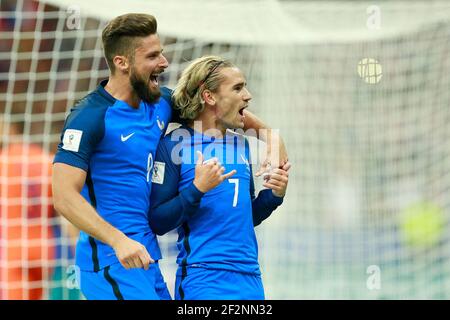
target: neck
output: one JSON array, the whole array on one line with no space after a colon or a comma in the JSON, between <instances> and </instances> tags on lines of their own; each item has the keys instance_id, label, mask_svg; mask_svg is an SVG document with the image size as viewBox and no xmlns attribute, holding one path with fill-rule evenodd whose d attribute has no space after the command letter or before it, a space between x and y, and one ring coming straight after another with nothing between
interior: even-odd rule
<instances>
[{"instance_id":1,"label":"neck","mask_svg":"<svg viewBox=\"0 0 450 320\"><path fill-rule=\"evenodd\" d=\"M221 125L218 120L214 112L206 111L213 109L205 105L205 110L192 122L188 125L196 131L200 132L208 136L213 136L219 138L224 137L226 132L226 128Z\"/></svg>"},{"instance_id":2,"label":"neck","mask_svg":"<svg viewBox=\"0 0 450 320\"><path fill-rule=\"evenodd\" d=\"M128 77L120 75L111 75L104 89L112 96L116 99L126 102L129 105L134 108L139 108L140 100L134 91L131 85Z\"/></svg>"}]
</instances>

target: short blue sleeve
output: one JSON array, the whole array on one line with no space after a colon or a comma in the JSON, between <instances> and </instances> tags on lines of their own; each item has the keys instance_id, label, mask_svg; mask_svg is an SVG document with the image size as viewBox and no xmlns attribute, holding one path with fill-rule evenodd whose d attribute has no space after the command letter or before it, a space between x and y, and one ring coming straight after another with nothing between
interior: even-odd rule
<instances>
[{"instance_id":1,"label":"short blue sleeve","mask_svg":"<svg viewBox=\"0 0 450 320\"><path fill-rule=\"evenodd\" d=\"M106 99L98 94L94 93L84 99L72 109L66 120L61 136L61 140L54 159L54 163L64 163L88 171L91 156L97 145L103 139L105 128L104 119L107 108L114 102Z\"/></svg>"}]
</instances>

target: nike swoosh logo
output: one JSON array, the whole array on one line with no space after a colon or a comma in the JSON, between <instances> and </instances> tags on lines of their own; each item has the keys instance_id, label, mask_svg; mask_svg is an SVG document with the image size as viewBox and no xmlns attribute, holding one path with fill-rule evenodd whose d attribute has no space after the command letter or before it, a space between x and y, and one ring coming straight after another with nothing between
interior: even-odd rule
<instances>
[{"instance_id":1,"label":"nike swoosh logo","mask_svg":"<svg viewBox=\"0 0 450 320\"><path fill-rule=\"evenodd\" d=\"M126 136L123 136L123 133L121 136L121 141L124 142L131 138L135 133L134 132Z\"/></svg>"}]
</instances>

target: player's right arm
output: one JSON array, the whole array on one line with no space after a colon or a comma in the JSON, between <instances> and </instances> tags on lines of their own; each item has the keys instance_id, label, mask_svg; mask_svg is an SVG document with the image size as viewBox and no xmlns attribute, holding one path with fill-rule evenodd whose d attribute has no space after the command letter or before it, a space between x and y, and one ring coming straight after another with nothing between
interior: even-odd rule
<instances>
[{"instance_id":1,"label":"player's right arm","mask_svg":"<svg viewBox=\"0 0 450 320\"><path fill-rule=\"evenodd\" d=\"M158 171L159 177L152 179L151 204L151 208L148 216L150 225L153 231L158 235L162 235L178 227L193 214L194 214L200 205L200 201L204 194L218 185L236 173L235 169L224 175L225 168L218 163L214 158L209 161L205 162L201 152L197 152L197 160L195 168L195 177L192 183L178 193L179 169L170 158L171 152L166 144L167 140L162 140L159 145L156 156L155 168L165 168Z\"/></svg>"},{"instance_id":2,"label":"player's right arm","mask_svg":"<svg viewBox=\"0 0 450 320\"><path fill-rule=\"evenodd\" d=\"M86 171L63 163L54 163L52 181L54 206L56 210L75 226L95 238L109 245L115 250L117 258L125 268L143 268L147 269L149 264L154 262L143 245L129 238L123 233L104 220L96 211L80 194L86 179Z\"/></svg>"},{"instance_id":3,"label":"player's right arm","mask_svg":"<svg viewBox=\"0 0 450 320\"><path fill-rule=\"evenodd\" d=\"M113 248L120 263L126 268L148 268L149 263L154 262L143 245L129 238L122 232L103 219L94 208L80 193L86 181L92 153L96 150L98 144L104 137L104 119L106 107L102 103L109 102L104 100L91 102L88 97L84 104L72 110L65 123L61 138L61 142L55 156L52 175L53 200L55 209L76 227L93 237L109 245Z\"/></svg>"}]
</instances>

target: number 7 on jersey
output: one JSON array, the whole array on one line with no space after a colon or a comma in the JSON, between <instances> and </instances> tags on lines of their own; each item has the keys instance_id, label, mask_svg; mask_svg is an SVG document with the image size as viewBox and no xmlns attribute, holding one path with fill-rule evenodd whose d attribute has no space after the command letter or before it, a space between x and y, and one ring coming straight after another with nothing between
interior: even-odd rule
<instances>
[{"instance_id":1,"label":"number 7 on jersey","mask_svg":"<svg viewBox=\"0 0 450 320\"><path fill-rule=\"evenodd\" d=\"M234 178L232 179L228 179L229 184L230 183L235 184L235 189L233 201L233 207L236 207L238 199L239 187L239 179Z\"/></svg>"}]
</instances>

